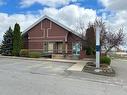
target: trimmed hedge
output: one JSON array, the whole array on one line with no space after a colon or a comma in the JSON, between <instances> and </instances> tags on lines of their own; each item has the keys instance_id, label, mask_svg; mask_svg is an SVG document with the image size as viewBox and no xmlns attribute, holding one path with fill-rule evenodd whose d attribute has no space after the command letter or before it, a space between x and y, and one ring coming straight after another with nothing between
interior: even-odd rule
<instances>
[{"instance_id":1,"label":"trimmed hedge","mask_svg":"<svg viewBox=\"0 0 127 95\"><path fill-rule=\"evenodd\" d=\"M100 59L101 64L105 64L110 65L111 63L111 59L110 58L106 56L102 56Z\"/></svg>"},{"instance_id":2,"label":"trimmed hedge","mask_svg":"<svg viewBox=\"0 0 127 95\"><path fill-rule=\"evenodd\" d=\"M41 57L41 53L37 52L29 52L29 57L32 58L40 58Z\"/></svg>"},{"instance_id":3,"label":"trimmed hedge","mask_svg":"<svg viewBox=\"0 0 127 95\"><path fill-rule=\"evenodd\" d=\"M28 57L29 55L29 50L27 49L21 49L20 54L21 57Z\"/></svg>"}]
</instances>

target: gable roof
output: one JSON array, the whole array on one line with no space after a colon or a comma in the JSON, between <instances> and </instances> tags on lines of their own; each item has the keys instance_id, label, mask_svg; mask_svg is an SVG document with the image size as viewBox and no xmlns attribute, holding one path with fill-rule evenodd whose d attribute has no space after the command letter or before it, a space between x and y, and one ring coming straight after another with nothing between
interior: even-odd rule
<instances>
[{"instance_id":1,"label":"gable roof","mask_svg":"<svg viewBox=\"0 0 127 95\"><path fill-rule=\"evenodd\" d=\"M33 24L23 31L23 34L27 33L29 30L42 21L42 20L47 19L53 22L63 28L74 34L79 37L82 38L82 37L79 33L75 32L71 29L57 21L50 17L46 15L44 16L38 20Z\"/></svg>"}]
</instances>

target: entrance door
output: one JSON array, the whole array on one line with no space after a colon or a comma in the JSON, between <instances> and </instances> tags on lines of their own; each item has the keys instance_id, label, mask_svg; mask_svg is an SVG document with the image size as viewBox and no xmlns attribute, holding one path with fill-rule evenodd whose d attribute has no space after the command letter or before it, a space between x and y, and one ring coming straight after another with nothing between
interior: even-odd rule
<instances>
[{"instance_id":1,"label":"entrance door","mask_svg":"<svg viewBox=\"0 0 127 95\"><path fill-rule=\"evenodd\" d=\"M75 55L80 55L80 43L73 43L72 48L74 56Z\"/></svg>"}]
</instances>

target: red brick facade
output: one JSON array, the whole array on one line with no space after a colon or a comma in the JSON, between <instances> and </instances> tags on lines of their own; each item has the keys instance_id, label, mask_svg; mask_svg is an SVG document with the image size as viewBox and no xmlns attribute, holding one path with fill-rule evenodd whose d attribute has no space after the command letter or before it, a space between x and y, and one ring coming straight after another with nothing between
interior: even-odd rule
<instances>
[{"instance_id":1,"label":"red brick facade","mask_svg":"<svg viewBox=\"0 0 127 95\"><path fill-rule=\"evenodd\" d=\"M65 43L66 53L72 54L72 44L77 42L81 42L82 39L80 37L64 28L53 21L49 20L51 19L45 18L34 26L32 27L24 33L24 48L26 48L30 50L31 51L38 51L42 52L44 49L45 42L61 42ZM55 45L54 48L56 48Z\"/></svg>"}]
</instances>

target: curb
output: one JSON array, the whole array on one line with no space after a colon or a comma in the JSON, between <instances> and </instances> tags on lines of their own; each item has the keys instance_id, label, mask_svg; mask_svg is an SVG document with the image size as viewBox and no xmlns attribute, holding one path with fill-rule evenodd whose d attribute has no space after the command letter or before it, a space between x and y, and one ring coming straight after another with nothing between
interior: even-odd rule
<instances>
[{"instance_id":1,"label":"curb","mask_svg":"<svg viewBox=\"0 0 127 95\"><path fill-rule=\"evenodd\" d=\"M0 56L0 58L4 58L15 59L27 60L40 61L46 61L55 62L59 62L70 63L74 63L76 62L72 62L68 61L70 62L57 60L44 59L33 58L29 58L19 57L14 57L4 56Z\"/></svg>"},{"instance_id":2,"label":"curb","mask_svg":"<svg viewBox=\"0 0 127 95\"><path fill-rule=\"evenodd\" d=\"M45 59L31 58L20 57L10 56L0 56L0 58L4 58L15 59L28 60L40 61L44 61L57 62L69 63L73 63L74 64L80 62L88 61L92 61L92 59L82 60L66 60L60 59L62 60L56 59L46 59L45 57Z\"/></svg>"}]
</instances>

